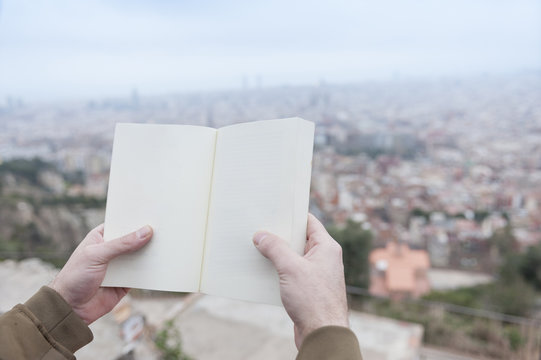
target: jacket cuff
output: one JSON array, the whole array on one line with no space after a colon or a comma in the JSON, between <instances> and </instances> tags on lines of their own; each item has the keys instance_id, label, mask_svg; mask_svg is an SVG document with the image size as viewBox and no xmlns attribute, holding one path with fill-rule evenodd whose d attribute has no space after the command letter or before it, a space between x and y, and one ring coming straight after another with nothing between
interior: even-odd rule
<instances>
[{"instance_id":1,"label":"jacket cuff","mask_svg":"<svg viewBox=\"0 0 541 360\"><path fill-rule=\"evenodd\" d=\"M74 313L70 305L54 290L47 286L43 286L40 290L25 303L25 305L41 324L46 332L58 343L73 353L93 340L93 335L90 329L78 315Z\"/></svg>"},{"instance_id":2,"label":"jacket cuff","mask_svg":"<svg viewBox=\"0 0 541 360\"><path fill-rule=\"evenodd\" d=\"M352 360L362 360L359 344L355 334L349 328L338 326L326 326L315 330L308 335L304 340L296 360L319 359Z\"/></svg>"}]
</instances>

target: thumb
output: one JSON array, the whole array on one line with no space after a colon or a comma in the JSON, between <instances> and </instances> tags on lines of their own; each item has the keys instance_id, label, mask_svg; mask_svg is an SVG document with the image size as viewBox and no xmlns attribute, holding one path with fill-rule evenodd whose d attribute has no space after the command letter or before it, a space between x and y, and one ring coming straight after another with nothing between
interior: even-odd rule
<instances>
[{"instance_id":1,"label":"thumb","mask_svg":"<svg viewBox=\"0 0 541 360\"><path fill-rule=\"evenodd\" d=\"M260 252L260 253L271 261L279 272L302 259L300 256L291 249L285 240L271 233L261 231L254 234L253 241L256 247Z\"/></svg>"},{"instance_id":2,"label":"thumb","mask_svg":"<svg viewBox=\"0 0 541 360\"><path fill-rule=\"evenodd\" d=\"M99 258L103 263L107 263L111 260L120 255L135 251L143 247L151 238L153 234L153 230L148 224L138 230L116 239L99 244L99 251L98 249Z\"/></svg>"}]
</instances>

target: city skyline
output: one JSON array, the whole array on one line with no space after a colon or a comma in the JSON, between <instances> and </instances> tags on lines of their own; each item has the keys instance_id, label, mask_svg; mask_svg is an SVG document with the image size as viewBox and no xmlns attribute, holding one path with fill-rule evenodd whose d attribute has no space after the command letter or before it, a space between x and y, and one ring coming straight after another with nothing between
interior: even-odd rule
<instances>
[{"instance_id":1,"label":"city skyline","mask_svg":"<svg viewBox=\"0 0 541 360\"><path fill-rule=\"evenodd\" d=\"M541 5L532 0L435 3L427 1L405 3L391 0L376 3L324 2L298 2L291 4L282 1L268 5L237 1L227 4L211 1L194 4L179 4L169 1L141 1L134 2L118 1L110 3L95 1L85 3L12 1L0 1L0 98L19 97L29 101L79 99L124 95L135 89L146 96L182 91L202 91L261 86L312 85L322 81L338 83L418 77L426 78L514 72L539 69L541 65Z\"/></svg>"},{"instance_id":2,"label":"city skyline","mask_svg":"<svg viewBox=\"0 0 541 360\"><path fill-rule=\"evenodd\" d=\"M316 123L309 210L320 219L343 248L345 280L352 295L359 294L364 297L350 308L369 313L370 318L389 317L404 330L404 321L418 322L416 348L412 348L411 336L390 336L388 325L382 337L375 326L361 334L375 334L385 340L379 348L361 344L362 349L387 350L389 337L403 339L414 359L434 345L449 354L460 352L463 358L478 356L503 359L539 358L538 300L541 281L528 274L539 274L541 261L541 108L541 72L532 72L514 76L490 76L432 81L390 81L345 85L297 86L158 96L136 95L109 99L39 104L17 104L0 109L0 255L12 260L0 262L1 271L13 271L18 287L4 281L3 286L18 295L33 278L40 260L61 264L88 231L104 221L115 123L181 124L220 127L247 121L298 116ZM401 270L400 287L395 287L397 270L404 264L387 252L386 258L371 256L395 241L408 245L397 248L411 260L410 272ZM87 348L91 357L101 350L116 357L119 337L105 336ZM379 295L389 296L398 302L369 297L369 286L389 277ZM105 320L103 334L119 333L117 323ZM162 317L154 304L147 311L149 322ZM427 280L431 291L420 300L399 301L402 296L415 297L426 291ZM157 305L171 298L171 294L151 294ZM228 340L227 345L239 352L247 348ZM207 323L201 327L207 335L214 326ZM186 351L197 342L186 338ZM227 305L224 311L247 308ZM10 306L20 300L4 302Z\"/></svg>"}]
</instances>

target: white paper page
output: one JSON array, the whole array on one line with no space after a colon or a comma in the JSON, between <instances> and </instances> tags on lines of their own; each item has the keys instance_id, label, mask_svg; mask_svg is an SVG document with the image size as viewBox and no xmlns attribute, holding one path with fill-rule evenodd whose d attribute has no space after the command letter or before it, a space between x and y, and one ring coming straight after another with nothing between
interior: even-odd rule
<instances>
[{"instance_id":1,"label":"white paper page","mask_svg":"<svg viewBox=\"0 0 541 360\"><path fill-rule=\"evenodd\" d=\"M257 230L266 230L275 233L290 242L295 251L302 254L305 242L314 129L313 123L297 118L239 124L219 129L217 138L215 163L201 291L210 294L258 302L280 304L278 276L270 261L264 258L253 245L252 237Z\"/></svg>"},{"instance_id":2,"label":"white paper page","mask_svg":"<svg viewBox=\"0 0 541 360\"><path fill-rule=\"evenodd\" d=\"M105 221L105 240L111 240L148 224L153 227L154 237L141 251L114 259L109 265L103 285L190 292L198 291L205 233L216 135L216 129L193 126L137 124L118 124L115 133Z\"/></svg>"}]
</instances>

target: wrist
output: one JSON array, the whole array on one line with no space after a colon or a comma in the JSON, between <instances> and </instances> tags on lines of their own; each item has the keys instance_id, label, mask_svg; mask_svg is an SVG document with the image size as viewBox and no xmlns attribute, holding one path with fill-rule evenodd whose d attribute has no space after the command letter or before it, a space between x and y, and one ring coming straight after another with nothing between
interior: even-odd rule
<instances>
[{"instance_id":1,"label":"wrist","mask_svg":"<svg viewBox=\"0 0 541 360\"><path fill-rule=\"evenodd\" d=\"M68 296L68 292L64 290L64 289L55 279L47 286L52 289L70 306L72 310L77 316L83 320L86 325L90 325L93 321L92 319L88 319L78 306L75 305L72 298Z\"/></svg>"},{"instance_id":2,"label":"wrist","mask_svg":"<svg viewBox=\"0 0 541 360\"><path fill-rule=\"evenodd\" d=\"M56 278L52 280L47 286L52 289L63 298L64 301L73 308L73 304L71 302L69 298L65 292L60 284L58 284L57 278Z\"/></svg>"},{"instance_id":3,"label":"wrist","mask_svg":"<svg viewBox=\"0 0 541 360\"><path fill-rule=\"evenodd\" d=\"M335 326L340 327L349 328L349 320L347 315L339 318L326 319L312 322L303 326L298 326L299 334L301 341L305 339L309 334L321 328L331 326Z\"/></svg>"}]
</instances>

